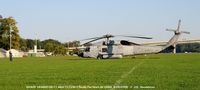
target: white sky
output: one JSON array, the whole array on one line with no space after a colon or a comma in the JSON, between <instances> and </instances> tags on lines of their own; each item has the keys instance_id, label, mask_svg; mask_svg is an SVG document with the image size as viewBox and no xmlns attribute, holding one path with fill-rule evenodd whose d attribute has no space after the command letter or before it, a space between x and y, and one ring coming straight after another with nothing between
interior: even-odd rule
<instances>
[{"instance_id":1,"label":"white sky","mask_svg":"<svg viewBox=\"0 0 200 90\"><path fill-rule=\"evenodd\" d=\"M138 35L153 37L155 39L151 40L129 39L137 42L158 41L167 41L173 34L164 30L167 28L177 28L178 19L182 19L182 24L181 29L192 33L189 35L183 35L182 38L193 39L200 39L200 0L19 0L3 0L1 5L0 14L4 17L13 16L17 20L20 31L20 35L24 38L33 38L37 37L42 40L52 38L64 42L100 36L106 34L107 34Z\"/></svg>"}]
</instances>

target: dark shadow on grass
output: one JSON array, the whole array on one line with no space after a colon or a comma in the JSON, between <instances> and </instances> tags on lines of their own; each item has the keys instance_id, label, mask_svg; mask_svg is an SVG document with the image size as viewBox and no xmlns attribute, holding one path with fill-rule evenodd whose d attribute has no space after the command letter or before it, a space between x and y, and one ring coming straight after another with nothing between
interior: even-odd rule
<instances>
[{"instance_id":1,"label":"dark shadow on grass","mask_svg":"<svg viewBox=\"0 0 200 90\"><path fill-rule=\"evenodd\" d=\"M153 57L149 56L151 57L147 56L140 56L136 57L138 56L134 56L130 58L133 59L160 59L160 57L154 57L156 56Z\"/></svg>"}]
</instances>

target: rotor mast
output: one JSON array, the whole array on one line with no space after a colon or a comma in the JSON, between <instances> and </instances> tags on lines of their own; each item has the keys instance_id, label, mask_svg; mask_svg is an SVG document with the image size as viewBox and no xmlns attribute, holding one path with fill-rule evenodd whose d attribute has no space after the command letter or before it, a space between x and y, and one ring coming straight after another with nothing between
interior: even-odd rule
<instances>
[{"instance_id":1,"label":"rotor mast","mask_svg":"<svg viewBox=\"0 0 200 90\"><path fill-rule=\"evenodd\" d=\"M114 37L114 36L110 34L105 34L107 35L102 36L106 38L106 44L108 45L109 44L109 40L111 39L108 38Z\"/></svg>"}]
</instances>

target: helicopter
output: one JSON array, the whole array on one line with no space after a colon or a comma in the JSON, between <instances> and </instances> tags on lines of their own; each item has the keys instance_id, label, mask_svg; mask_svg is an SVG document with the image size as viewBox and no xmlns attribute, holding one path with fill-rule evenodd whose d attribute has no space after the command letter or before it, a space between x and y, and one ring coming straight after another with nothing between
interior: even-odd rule
<instances>
[{"instance_id":1,"label":"helicopter","mask_svg":"<svg viewBox=\"0 0 200 90\"><path fill-rule=\"evenodd\" d=\"M121 58L124 56L133 55L150 54L154 53L158 53L170 47L171 48L175 48L175 46L177 43L178 39L182 33L190 34L190 32L182 31L180 31L181 20L179 20L177 29L166 29L166 31L172 31L174 32L174 36L164 45L153 45L155 46L150 45L136 44L138 43L131 42L127 40L110 40L110 38L119 37L137 38L144 39L152 39L151 37L133 36L119 35L115 35L107 34L100 37L97 37L85 39L82 40L90 40L82 45L86 47L83 52L78 55L78 56L83 57L87 57L100 59L109 58ZM101 41L96 43L90 44L95 41L101 40L102 39L106 39L105 41Z\"/></svg>"}]
</instances>

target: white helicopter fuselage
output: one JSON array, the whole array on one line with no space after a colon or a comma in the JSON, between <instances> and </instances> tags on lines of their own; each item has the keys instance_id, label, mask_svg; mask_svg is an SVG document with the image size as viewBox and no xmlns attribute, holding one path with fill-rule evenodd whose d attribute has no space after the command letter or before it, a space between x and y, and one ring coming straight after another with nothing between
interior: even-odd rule
<instances>
[{"instance_id":1,"label":"white helicopter fuselage","mask_svg":"<svg viewBox=\"0 0 200 90\"><path fill-rule=\"evenodd\" d=\"M116 44L112 45L94 45L87 47L85 51L83 53L83 57L90 57L99 58L97 57L104 58L122 58L122 56L131 55L145 54L152 53L157 53L163 50L163 47L157 46L135 45L125 45L119 44ZM127 40L126 42L128 42Z\"/></svg>"}]
</instances>

